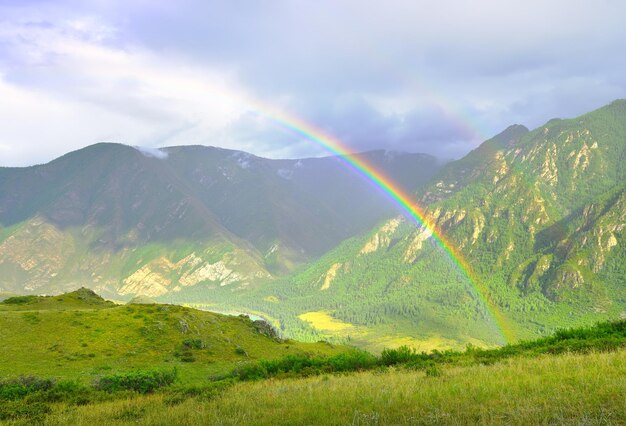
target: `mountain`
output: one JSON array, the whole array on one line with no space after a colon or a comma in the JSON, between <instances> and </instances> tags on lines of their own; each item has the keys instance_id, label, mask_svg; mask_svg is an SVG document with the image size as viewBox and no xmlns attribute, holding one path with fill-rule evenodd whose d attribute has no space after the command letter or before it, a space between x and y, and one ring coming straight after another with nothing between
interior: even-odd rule
<instances>
[{"instance_id":1,"label":"mountain","mask_svg":"<svg viewBox=\"0 0 626 426\"><path fill-rule=\"evenodd\" d=\"M416 190L416 198L425 209L428 219L434 222L470 266L471 280L432 238L431 232L400 216L348 240L296 274L235 299L227 292L217 292L209 298L215 303L230 304L241 310L252 309L273 318L288 334L301 339L339 338L377 351L386 346L408 343L419 348L461 347L468 343L488 346L543 335L559 327L584 325L597 320L626 317L626 165L626 101L619 101L574 119L555 119L532 131L516 124L459 160L445 165L429 183ZM201 302L203 295L193 293L187 296Z\"/></svg>"},{"instance_id":2,"label":"mountain","mask_svg":"<svg viewBox=\"0 0 626 426\"><path fill-rule=\"evenodd\" d=\"M406 344L425 350L497 345L547 334L559 328L626 316L626 166L626 101L621 100L571 120L554 119L533 131L515 124L459 160L441 167L429 156L378 151L358 154L411 192L453 249L442 248L428 230L399 214L383 196L335 157L294 160L268 160L245 153L208 147L172 147L153 153L115 144L99 144L66 155L46 165L20 169L0 168L0 293L58 293L72 286L85 285L111 297L129 299L136 295L230 312L247 312L266 318L286 336L311 341L334 339L375 350Z\"/></svg>"},{"instance_id":3,"label":"mountain","mask_svg":"<svg viewBox=\"0 0 626 426\"><path fill-rule=\"evenodd\" d=\"M0 292L58 293L83 284L111 297L129 297L138 294L154 297L202 284L202 288L213 287L246 288L293 270L297 266L316 258L345 239L369 228L382 218L393 214L394 210L374 188L342 165L341 159L333 157L292 160L269 160L242 152L202 146L174 147L148 151L118 144L101 143L70 153L47 164L24 168L0 168ZM426 155L374 151L358 154L388 173L408 188L427 182L440 166L435 159Z\"/></svg>"}]
</instances>

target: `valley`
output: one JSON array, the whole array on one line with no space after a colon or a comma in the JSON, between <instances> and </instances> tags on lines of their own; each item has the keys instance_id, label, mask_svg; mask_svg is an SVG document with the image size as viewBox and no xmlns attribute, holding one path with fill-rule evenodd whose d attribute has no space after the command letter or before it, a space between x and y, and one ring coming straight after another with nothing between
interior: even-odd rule
<instances>
[{"instance_id":1,"label":"valley","mask_svg":"<svg viewBox=\"0 0 626 426\"><path fill-rule=\"evenodd\" d=\"M428 227L399 212L371 185L332 157L296 160L267 160L241 152L202 147L163 148L161 158L122 145L100 144L69 154L46 165L20 169L0 168L0 291L21 294L55 294L84 285L112 299L126 300L139 295L162 301L200 306L210 310L244 312L268 319L283 336L304 341L326 340L354 344L373 351L408 343L421 349L463 348L468 343L488 347L549 334L561 327L577 326L626 316L626 296L623 233L626 222L625 174L626 102L616 102L572 120L553 120L532 131L516 124L459 160L442 165L427 156L377 151L357 155L395 180L423 206ZM456 253L448 252L433 238L432 229L445 236Z\"/></svg>"}]
</instances>

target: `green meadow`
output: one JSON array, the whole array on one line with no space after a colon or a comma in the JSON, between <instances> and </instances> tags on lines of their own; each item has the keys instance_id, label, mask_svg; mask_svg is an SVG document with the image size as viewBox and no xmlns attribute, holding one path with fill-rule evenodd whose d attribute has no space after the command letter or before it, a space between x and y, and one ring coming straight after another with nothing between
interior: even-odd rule
<instances>
[{"instance_id":1,"label":"green meadow","mask_svg":"<svg viewBox=\"0 0 626 426\"><path fill-rule=\"evenodd\" d=\"M228 316L172 305L144 304L116 305L83 288L75 292L53 297L23 296L8 298L0 306L0 421L10 424L238 424L360 424L624 424L626 414L626 321L600 323L592 327L567 329L540 339L488 349L468 345L464 350L418 351L408 346L386 349L377 355L350 347L324 343L301 343L281 339L268 324L242 316Z\"/></svg>"}]
</instances>

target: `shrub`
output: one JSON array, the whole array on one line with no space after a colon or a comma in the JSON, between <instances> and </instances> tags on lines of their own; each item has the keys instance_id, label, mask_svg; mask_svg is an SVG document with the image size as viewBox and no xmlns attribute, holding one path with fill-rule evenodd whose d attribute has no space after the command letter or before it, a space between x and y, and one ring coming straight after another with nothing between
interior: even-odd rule
<instances>
[{"instance_id":1,"label":"shrub","mask_svg":"<svg viewBox=\"0 0 626 426\"><path fill-rule=\"evenodd\" d=\"M335 372L352 371L371 369L377 365L377 358L367 352L356 350L336 355L328 358L327 364L331 367L331 371Z\"/></svg>"},{"instance_id":2,"label":"shrub","mask_svg":"<svg viewBox=\"0 0 626 426\"><path fill-rule=\"evenodd\" d=\"M54 385L54 381L50 379L43 379L32 376L23 376L16 379L0 382L0 400L14 400L22 398L32 393L51 390Z\"/></svg>"},{"instance_id":3,"label":"shrub","mask_svg":"<svg viewBox=\"0 0 626 426\"><path fill-rule=\"evenodd\" d=\"M179 357L182 362L190 363L195 361L196 360L194 354L190 351L192 350L183 350L183 352L179 354Z\"/></svg>"},{"instance_id":4,"label":"shrub","mask_svg":"<svg viewBox=\"0 0 626 426\"><path fill-rule=\"evenodd\" d=\"M426 376L431 377L439 377L441 376L441 372L439 368L436 367L438 366L432 365L425 370Z\"/></svg>"},{"instance_id":5,"label":"shrub","mask_svg":"<svg viewBox=\"0 0 626 426\"><path fill-rule=\"evenodd\" d=\"M137 371L125 373L120 373L101 377L93 384L96 389L108 392L112 392L128 390L144 394L152 392L159 388L168 386L175 382L177 375L176 369L169 371Z\"/></svg>"},{"instance_id":6,"label":"shrub","mask_svg":"<svg viewBox=\"0 0 626 426\"><path fill-rule=\"evenodd\" d=\"M34 302L38 300L38 296L34 296L30 295L31 296L16 296L5 299L2 303L6 304L21 305L22 305Z\"/></svg>"},{"instance_id":7,"label":"shrub","mask_svg":"<svg viewBox=\"0 0 626 426\"><path fill-rule=\"evenodd\" d=\"M257 380L264 379L270 377L270 375L265 367L264 363L249 363L237 367L231 372L231 376L240 380ZM222 377L216 377L219 380L224 378Z\"/></svg>"},{"instance_id":8,"label":"shrub","mask_svg":"<svg viewBox=\"0 0 626 426\"><path fill-rule=\"evenodd\" d=\"M182 343L183 348L190 349L201 349L205 348L205 346L202 340L198 339L184 339Z\"/></svg>"},{"instance_id":9,"label":"shrub","mask_svg":"<svg viewBox=\"0 0 626 426\"><path fill-rule=\"evenodd\" d=\"M344 353L329 357L312 357L304 354L296 355L290 355L274 360L263 360L256 363L251 363L242 365L232 371L231 376L241 380L256 380L283 375L291 376L295 375L300 376L307 376L325 373L338 372L355 371L369 369L373 368L377 366L377 358L367 352L355 350L350 352Z\"/></svg>"},{"instance_id":10,"label":"shrub","mask_svg":"<svg viewBox=\"0 0 626 426\"><path fill-rule=\"evenodd\" d=\"M417 361L420 359L428 356L426 353L420 356L414 348L411 348L405 345L404 345L394 349L387 349L383 350L380 357L380 361L382 365L390 366L392 365L409 363Z\"/></svg>"}]
</instances>

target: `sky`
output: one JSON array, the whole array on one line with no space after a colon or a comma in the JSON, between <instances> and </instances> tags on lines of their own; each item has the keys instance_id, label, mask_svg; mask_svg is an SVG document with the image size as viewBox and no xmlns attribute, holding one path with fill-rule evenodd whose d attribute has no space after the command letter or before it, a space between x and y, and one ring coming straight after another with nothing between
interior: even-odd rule
<instances>
[{"instance_id":1,"label":"sky","mask_svg":"<svg viewBox=\"0 0 626 426\"><path fill-rule=\"evenodd\" d=\"M420 0L176 0L89 0L0 0L0 166L22 166L44 163L67 152L102 141L154 148L176 145L209 145L242 150L270 158L292 158L325 155L319 146L285 131L264 116L269 109L301 119L344 143L352 152L376 149L429 153L445 159L459 158L485 140L514 123L536 128L550 119L573 117L626 96L626 2L619 0L553 0L549 1L457 0L424 1Z\"/></svg>"}]
</instances>

